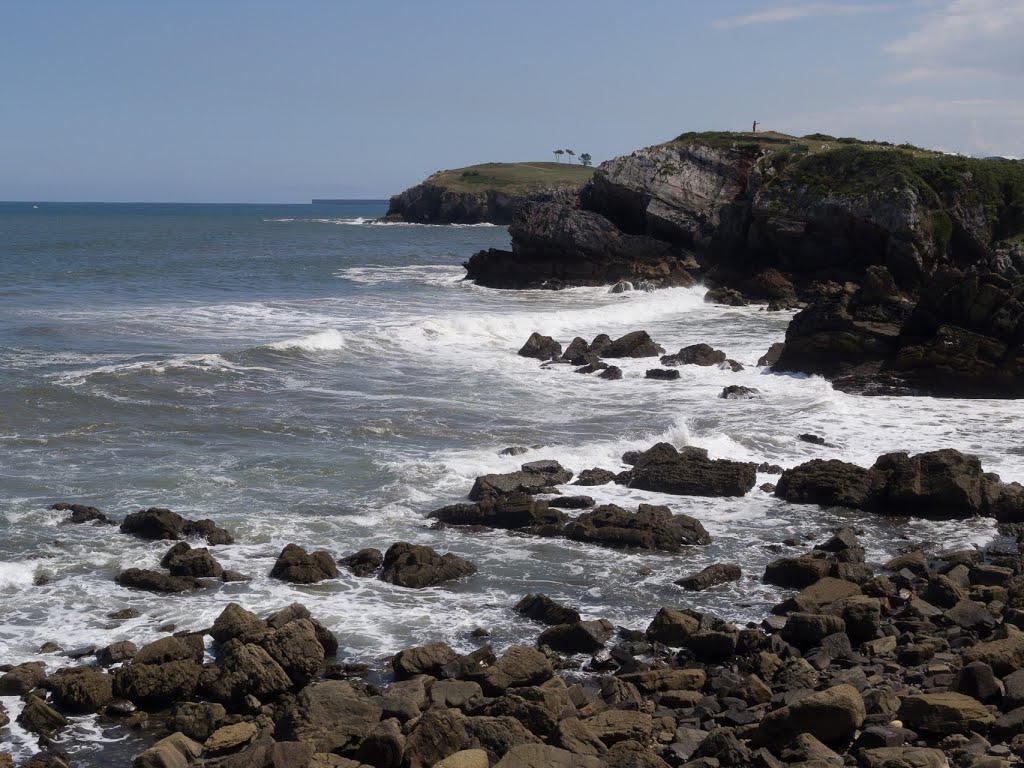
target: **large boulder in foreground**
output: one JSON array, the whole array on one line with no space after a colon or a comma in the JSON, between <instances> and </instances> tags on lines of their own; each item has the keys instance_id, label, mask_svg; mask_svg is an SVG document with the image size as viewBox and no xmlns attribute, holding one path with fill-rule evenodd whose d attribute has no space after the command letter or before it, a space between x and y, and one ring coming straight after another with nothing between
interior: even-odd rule
<instances>
[{"instance_id":1,"label":"large boulder in foreground","mask_svg":"<svg viewBox=\"0 0 1024 768\"><path fill-rule=\"evenodd\" d=\"M582 514L565 526L565 535L570 539L613 547L646 549L679 552L685 546L711 543L711 537L698 520L686 515L673 515L669 507L641 504L634 514L614 505L604 505Z\"/></svg>"},{"instance_id":2,"label":"large boulder in foreground","mask_svg":"<svg viewBox=\"0 0 1024 768\"><path fill-rule=\"evenodd\" d=\"M477 572L476 565L467 560L451 553L440 555L430 547L403 542L397 542L388 549L384 556L383 569L380 576L382 580L402 587L413 588L421 588L433 586Z\"/></svg>"},{"instance_id":3,"label":"large boulder in foreground","mask_svg":"<svg viewBox=\"0 0 1024 768\"><path fill-rule=\"evenodd\" d=\"M756 480L756 463L709 459L705 449L689 446L679 450L667 443L659 443L637 456L633 468L619 477L619 481L631 487L658 492L681 495L716 496L743 496L754 487Z\"/></svg>"},{"instance_id":4,"label":"large boulder in foreground","mask_svg":"<svg viewBox=\"0 0 1024 768\"><path fill-rule=\"evenodd\" d=\"M864 701L857 689L848 684L840 684L811 695L792 704L767 713L752 736L751 743L758 746L781 746L803 733L808 733L831 748L843 748L851 742L857 729L864 723L866 712Z\"/></svg>"}]
</instances>

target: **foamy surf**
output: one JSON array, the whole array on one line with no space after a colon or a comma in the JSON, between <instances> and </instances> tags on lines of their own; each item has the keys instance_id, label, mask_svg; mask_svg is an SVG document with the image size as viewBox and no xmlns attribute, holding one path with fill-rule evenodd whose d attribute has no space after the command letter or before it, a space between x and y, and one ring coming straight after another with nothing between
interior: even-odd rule
<instances>
[{"instance_id":1,"label":"foamy surf","mask_svg":"<svg viewBox=\"0 0 1024 768\"><path fill-rule=\"evenodd\" d=\"M345 337L337 329L329 329L301 337L288 339L267 344L267 348L280 351L298 350L305 352L325 352L342 350L345 346Z\"/></svg>"}]
</instances>

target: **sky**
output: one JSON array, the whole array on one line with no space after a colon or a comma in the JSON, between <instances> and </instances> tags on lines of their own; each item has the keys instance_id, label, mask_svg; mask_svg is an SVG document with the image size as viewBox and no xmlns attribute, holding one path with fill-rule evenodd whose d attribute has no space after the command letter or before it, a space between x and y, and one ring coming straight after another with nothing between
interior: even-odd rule
<instances>
[{"instance_id":1,"label":"sky","mask_svg":"<svg viewBox=\"0 0 1024 768\"><path fill-rule=\"evenodd\" d=\"M230 0L89 0L9 1L0 12L0 200L235 202L307 202L313 197L384 198L412 185L437 170L491 161L553 160L557 147L590 153L596 163L693 131L761 128L799 135L815 132L920 145L963 154L1024 156L1024 0L856 0L829 2L729 0L566 0L466 1Z\"/></svg>"}]
</instances>

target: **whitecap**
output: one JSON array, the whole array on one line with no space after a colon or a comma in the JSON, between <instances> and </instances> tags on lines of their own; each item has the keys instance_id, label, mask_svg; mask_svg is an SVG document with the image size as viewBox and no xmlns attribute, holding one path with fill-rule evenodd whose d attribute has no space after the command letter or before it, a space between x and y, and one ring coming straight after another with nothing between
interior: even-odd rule
<instances>
[{"instance_id":1,"label":"whitecap","mask_svg":"<svg viewBox=\"0 0 1024 768\"><path fill-rule=\"evenodd\" d=\"M313 352L336 351L344 348L346 341L341 332L336 329L329 329L297 338L293 338L267 344L265 347L279 351L298 350L306 352Z\"/></svg>"}]
</instances>

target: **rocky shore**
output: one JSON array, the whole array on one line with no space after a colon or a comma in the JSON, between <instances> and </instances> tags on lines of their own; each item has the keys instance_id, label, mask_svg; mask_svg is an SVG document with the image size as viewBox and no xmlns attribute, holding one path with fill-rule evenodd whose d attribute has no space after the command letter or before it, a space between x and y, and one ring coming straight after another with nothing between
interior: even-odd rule
<instances>
[{"instance_id":1,"label":"rocky shore","mask_svg":"<svg viewBox=\"0 0 1024 768\"><path fill-rule=\"evenodd\" d=\"M820 374L835 380L839 389L870 394L917 393L961 397L1019 397L1024 388L1024 163L949 156L912 147L831 137L695 133L603 163L576 196L566 199L528 202L515 209L511 222L512 249L480 251L466 262L467 278L493 288L542 288L629 283L630 287L709 286L708 300L729 305L764 303L768 309L801 308L789 329L777 370Z\"/></svg>"},{"instance_id":2,"label":"rocky shore","mask_svg":"<svg viewBox=\"0 0 1024 768\"><path fill-rule=\"evenodd\" d=\"M586 766L616 768L783 766L908 766L1009 767L1024 757L1024 488L985 471L976 457L946 449L919 455L885 454L870 469L836 460L813 460L782 472L772 492L791 503L854 507L878 514L951 518L996 517L1004 534L985 549L947 551L937 542L910 542L896 558L877 563L848 526L823 541L785 540L759 579L792 591L759 622L744 624L689 608L687 595L742 579L744 563L717 563L678 580L679 596L642 626L623 627L533 592L508 608L536 626L536 644L491 649L486 626L467 636L468 654L436 641L404 650L374 666L346 660L333 633L298 603L261 617L232 602L210 626L186 628L140 646L128 640L86 649L42 648L39 661L0 666L0 695L20 697L20 712L0 714L37 737L41 751L22 766L72 766L62 735L74 716L94 716L153 742L133 760L137 768L181 766L395 768ZM572 491L610 482L675 496L743 496L754 487L757 470L778 474L778 468L708 458L705 450L661 444L622 457L624 473L596 467L573 472L554 461L530 461L515 472L478 476L466 501L427 513L427 522L451 529L454 550L462 533L499 528L515 535L562 536L600 548L678 552L712 541L698 519L645 503L633 512ZM281 552L269 575L299 585L340 578L378 578L407 589L432 587L472 575L478 567L458 555L398 541L385 552L367 548L345 556L289 544ZM190 521L165 508L151 508L127 515L116 534L172 544L161 560L162 571L121 572L117 581L128 589L187 592L247 576L220 568L215 548L233 546L234 536L209 521ZM52 508L73 524L110 525L107 515L92 507L61 502ZM659 352L645 333L601 342L614 351Z\"/></svg>"}]
</instances>

